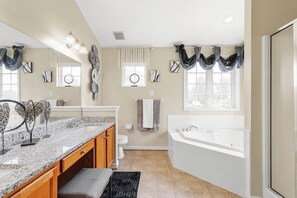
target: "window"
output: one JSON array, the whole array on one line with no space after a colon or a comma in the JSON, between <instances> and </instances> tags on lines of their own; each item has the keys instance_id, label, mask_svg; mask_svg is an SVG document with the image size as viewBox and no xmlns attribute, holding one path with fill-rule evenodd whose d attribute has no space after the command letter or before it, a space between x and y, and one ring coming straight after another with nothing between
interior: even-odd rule
<instances>
[{"instance_id":1,"label":"window","mask_svg":"<svg viewBox=\"0 0 297 198\"><path fill-rule=\"evenodd\" d=\"M7 99L18 100L19 98L19 74L18 70L14 71L7 70L3 64L1 67L0 65L0 99Z\"/></svg>"},{"instance_id":2,"label":"window","mask_svg":"<svg viewBox=\"0 0 297 198\"><path fill-rule=\"evenodd\" d=\"M221 72L217 63L212 70L208 71L204 70L198 65L190 70L185 70L184 75L184 109L187 110L231 110L238 109L239 107L240 90L239 89L240 85L239 78L239 72L236 68L231 72Z\"/></svg>"},{"instance_id":3,"label":"window","mask_svg":"<svg viewBox=\"0 0 297 198\"><path fill-rule=\"evenodd\" d=\"M80 87L80 79L81 71L80 64L74 63L68 63L64 64L62 63L58 63L57 66L57 86L60 87L70 86L73 87ZM73 76L73 81L71 84L71 79L68 79L68 80L70 84L67 84L64 79L66 75L68 75L69 74ZM67 82L67 79L66 80Z\"/></svg>"},{"instance_id":4,"label":"window","mask_svg":"<svg viewBox=\"0 0 297 198\"><path fill-rule=\"evenodd\" d=\"M139 87L145 87L146 85L146 64L144 63L125 63L123 64L122 65L122 86L125 87L129 87L134 84L130 81L130 76L135 73L136 74L139 76L139 82L138 82L135 84Z\"/></svg>"}]
</instances>

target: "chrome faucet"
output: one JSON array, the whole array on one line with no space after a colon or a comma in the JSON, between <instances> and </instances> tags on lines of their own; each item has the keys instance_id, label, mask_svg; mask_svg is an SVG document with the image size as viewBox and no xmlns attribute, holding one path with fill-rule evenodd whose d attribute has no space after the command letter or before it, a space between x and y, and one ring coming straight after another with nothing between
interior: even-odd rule
<instances>
[{"instance_id":1,"label":"chrome faucet","mask_svg":"<svg viewBox=\"0 0 297 198\"><path fill-rule=\"evenodd\" d=\"M185 129L186 131L190 131L192 129L198 129L198 127L193 125L191 126L190 126Z\"/></svg>"}]
</instances>

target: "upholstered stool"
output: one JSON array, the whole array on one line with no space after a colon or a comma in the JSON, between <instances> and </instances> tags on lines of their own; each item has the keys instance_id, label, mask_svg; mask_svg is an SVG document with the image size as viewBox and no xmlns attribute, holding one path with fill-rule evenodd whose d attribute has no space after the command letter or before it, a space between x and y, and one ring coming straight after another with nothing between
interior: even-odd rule
<instances>
[{"instance_id":1,"label":"upholstered stool","mask_svg":"<svg viewBox=\"0 0 297 198\"><path fill-rule=\"evenodd\" d=\"M61 198L100 198L104 191L109 182L109 185L110 197L112 197L112 184L111 180L112 170L110 169L85 168L84 168L78 173L68 182L58 191L58 197Z\"/></svg>"}]
</instances>

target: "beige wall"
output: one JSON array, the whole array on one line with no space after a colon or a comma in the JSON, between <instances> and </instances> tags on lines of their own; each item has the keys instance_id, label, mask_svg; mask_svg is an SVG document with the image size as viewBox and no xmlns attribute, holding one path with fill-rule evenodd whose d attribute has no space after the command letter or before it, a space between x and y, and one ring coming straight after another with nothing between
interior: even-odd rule
<instances>
[{"instance_id":1,"label":"beige wall","mask_svg":"<svg viewBox=\"0 0 297 198\"><path fill-rule=\"evenodd\" d=\"M103 64L103 105L120 105L119 116L119 133L124 134L128 134L129 138L129 146L167 146L167 116L171 114L221 114L236 114L243 115L243 108L237 112L190 112L183 111L183 69L180 70L180 73L169 73L169 66L171 60L178 60L178 56L173 47L171 48L154 48L151 52L151 65L148 69L147 74L147 78L150 70L160 70L160 82L156 83L152 83L147 79L147 86L145 87L134 88L128 87L121 87L121 68L119 68L117 60L117 50L114 48L102 48ZM155 133L141 132L135 129L136 123L136 104L135 99L141 99L143 98L151 98L165 100L161 105L160 131ZM226 56L234 53L234 48L222 49L222 55ZM128 132L124 127L126 123L134 123L134 129ZM211 49L204 49L203 52L206 56L211 53ZM154 91L154 96L150 97L149 93L150 89ZM243 100L241 100L241 108L243 105ZM189 55L194 52L190 51Z\"/></svg>"},{"instance_id":2,"label":"beige wall","mask_svg":"<svg viewBox=\"0 0 297 198\"><path fill-rule=\"evenodd\" d=\"M82 105L100 105L102 96L101 92L99 100L93 101L91 92L89 88L90 86L90 79L91 65L89 62L87 54L80 54L74 49L69 50L64 43L65 36L71 31L85 44L88 50L90 50L92 45L97 45L99 49L99 53L101 57L101 51L100 46L75 2L72 0L21 0L2 0L0 8L0 20L5 23L41 42L58 51L65 54L82 63L82 76L81 99ZM100 92L102 89L100 85Z\"/></svg>"},{"instance_id":3,"label":"beige wall","mask_svg":"<svg viewBox=\"0 0 297 198\"><path fill-rule=\"evenodd\" d=\"M26 101L30 99L37 101L47 99L58 99L67 100L67 103L64 105L73 106L79 106L81 103L81 87L77 88L71 87L67 88L63 87L56 87L56 68L48 64L52 62L52 60L48 60L51 58L50 53L52 53L52 50L48 48L44 48L34 49L25 48L24 52L23 61L28 63L28 61L32 62L33 68L33 73L26 74L21 70L19 70L20 78L20 100L24 100ZM51 83L44 83L42 80L42 73L44 70L48 70L52 71L52 76L53 78ZM54 96L50 97L49 95L49 90L53 91Z\"/></svg>"},{"instance_id":4,"label":"beige wall","mask_svg":"<svg viewBox=\"0 0 297 198\"><path fill-rule=\"evenodd\" d=\"M251 149L251 161L251 187L252 195L257 196L262 196L262 151L262 140L261 107L261 90L261 67L262 63L261 52L261 37L264 35L271 34L279 28L297 17L297 0L251 0L251 54L246 54L245 60L251 60L251 70L252 88L251 95L252 93L251 104ZM248 5L245 11L250 12Z\"/></svg>"}]
</instances>

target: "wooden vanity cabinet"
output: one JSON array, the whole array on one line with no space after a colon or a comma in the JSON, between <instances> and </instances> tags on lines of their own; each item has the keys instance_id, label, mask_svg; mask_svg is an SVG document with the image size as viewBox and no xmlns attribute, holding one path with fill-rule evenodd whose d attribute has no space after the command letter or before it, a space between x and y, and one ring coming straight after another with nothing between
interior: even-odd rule
<instances>
[{"instance_id":1,"label":"wooden vanity cabinet","mask_svg":"<svg viewBox=\"0 0 297 198\"><path fill-rule=\"evenodd\" d=\"M111 127L106 131L102 133L97 137L96 138L96 168L109 168L111 167L114 160L114 127Z\"/></svg>"},{"instance_id":2,"label":"wooden vanity cabinet","mask_svg":"<svg viewBox=\"0 0 297 198\"><path fill-rule=\"evenodd\" d=\"M4 197L19 198L24 198L22 197L31 198L42 198L57 198L57 185L58 167L54 167L37 177L31 182L11 196L6 196Z\"/></svg>"},{"instance_id":3,"label":"wooden vanity cabinet","mask_svg":"<svg viewBox=\"0 0 297 198\"><path fill-rule=\"evenodd\" d=\"M81 166L93 168L94 166L97 168L110 168L114 160L114 150L115 142L114 125L99 135L83 145L62 159L58 161L54 164L41 172L20 186L3 197L6 198L57 198L58 187L62 186L69 180L70 176L74 174L77 167L81 169ZM81 163L87 161L89 163ZM95 163L93 162L95 157Z\"/></svg>"},{"instance_id":4,"label":"wooden vanity cabinet","mask_svg":"<svg viewBox=\"0 0 297 198\"><path fill-rule=\"evenodd\" d=\"M107 167L111 167L114 160L114 127L112 127L108 129L106 133L107 133Z\"/></svg>"},{"instance_id":5,"label":"wooden vanity cabinet","mask_svg":"<svg viewBox=\"0 0 297 198\"><path fill-rule=\"evenodd\" d=\"M96 168L106 168L106 149L106 132L102 132L97 138L96 136L96 164L95 162Z\"/></svg>"}]
</instances>

